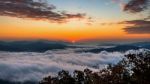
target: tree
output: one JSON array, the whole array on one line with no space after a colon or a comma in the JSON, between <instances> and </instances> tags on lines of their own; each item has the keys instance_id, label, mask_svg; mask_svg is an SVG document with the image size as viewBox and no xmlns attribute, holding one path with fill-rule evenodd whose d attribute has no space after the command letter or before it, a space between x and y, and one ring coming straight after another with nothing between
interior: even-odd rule
<instances>
[{"instance_id":1,"label":"tree","mask_svg":"<svg viewBox=\"0 0 150 84\"><path fill-rule=\"evenodd\" d=\"M93 72L89 69L85 69L84 71L75 70L73 74L73 76L68 73L70 72L62 70L58 74L58 76L54 77L49 76L49 77L44 78L40 83L41 84L150 84L149 78L150 74L150 51L144 51L141 53L135 54L131 54L125 55L125 58L117 64L115 65L109 64L109 66L108 67L103 69L98 72Z\"/></svg>"}]
</instances>

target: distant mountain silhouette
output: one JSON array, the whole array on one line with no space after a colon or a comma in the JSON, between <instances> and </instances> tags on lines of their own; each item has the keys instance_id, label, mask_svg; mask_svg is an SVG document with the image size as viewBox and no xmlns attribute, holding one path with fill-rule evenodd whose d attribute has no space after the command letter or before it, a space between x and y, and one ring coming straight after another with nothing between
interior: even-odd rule
<instances>
[{"instance_id":1,"label":"distant mountain silhouette","mask_svg":"<svg viewBox=\"0 0 150 84\"><path fill-rule=\"evenodd\" d=\"M39 84L36 82L29 82L31 81L23 82L13 82L5 80L0 79L0 84Z\"/></svg>"},{"instance_id":2,"label":"distant mountain silhouette","mask_svg":"<svg viewBox=\"0 0 150 84\"><path fill-rule=\"evenodd\" d=\"M134 50L140 49L141 48L150 49L150 42L138 42L136 43L131 43L123 45L124 44L120 45L116 45L115 47L107 48L98 48L86 50L78 51L76 52L87 52L98 53L102 51L108 51L109 52L118 51L122 52L133 49Z\"/></svg>"},{"instance_id":3,"label":"distant mountain silhouette","mask_svg":"<svg viewBox=\"0 0 150 84\"><path fill-rule=\"evenodd\" d=\"M99 53L101 51L106 51L110 52L117 51L125 51L133 49L136 50L140 48L136 46L126 45L120 45L115 47L109 48L99 48L87 50L81 51L79 52L86 52Z\"/></svg>"},{"instance_id":4,"label":"distant mountain silhouette","mask_svg":"<svg viewBox=\"0 0 150 84\"><path fill-rule=\"evenodd\" d=\"M143 48L150 49L150 42L140 42L136 43L129 44L132 45L137 46Z\"/></svg>"},{"instance_id":5,"label":"distant mountain silhouette","mask_svg":"<svg viewBox=\"0 0 150 84\"><path fill-rule=\"evenodd\" d=\"M0 41L0 51L4 51L17 52L44 52L48 50L58 49L73 48L85 48L81 45L82 46L70 45L72 44L68 42L56 41L48 41L42 40L39 40L35 41ZM104 51L104 50L109 52L118 51L125 51L133 49L136 50L142 48L150 49L150 42L138 42L136 43L132 43L123 45L122 43L122 45L120 44L116 45L118 44L110 44L116 46L115 47L107 48L100 48L100 47L98 48L86 50L80 50L75 52L86 52L99 53L100 51ZM109 47L111 45L109 44L108 44ZM96 45L99 46L101 45ZM106 44L105 45L106 47Z\"/></svg>"},{"instance_id":6,"label":"distant mountain silhouette","mask_svg":"<svg viewBox=\"0 0 150 84\"><path fill-rule=\"evenodd\" d=\"M6 41L8 42L4 41L0 41L0 51L4 51L17 52L25 51L28 52L43 52L48 50L57 49L65 49L67 47L67 43L63 42L51 41L8 41L10 42Z\"/></svg>"}]
</instances>

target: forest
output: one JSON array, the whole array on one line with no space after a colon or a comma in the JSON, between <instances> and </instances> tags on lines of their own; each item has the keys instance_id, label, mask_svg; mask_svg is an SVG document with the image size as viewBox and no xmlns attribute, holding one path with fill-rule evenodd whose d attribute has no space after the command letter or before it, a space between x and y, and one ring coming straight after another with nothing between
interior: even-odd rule
<instances>
[{"instance_id":1,"label":"forest","mask_svg":"<svg viewBox=\"0 0 150 84\"><path fill-rule=\"evenodd\" d=\"M141 53L133 54L131 54L131 53L124 56L124 58L118 63L114 65L110 64L109 63L108 67L101 70L97 72L93 72L93 71L89 69L85 69L84 71L75 70L73 73L73 75L71 74L67 71L63 70L59 72L58 71L58 75L54 77L53 76L49 76L42 79L39 84L150 84L149 78L150 74L150 51L146 51L146 50Z\"/></svg>"}]
</instances>

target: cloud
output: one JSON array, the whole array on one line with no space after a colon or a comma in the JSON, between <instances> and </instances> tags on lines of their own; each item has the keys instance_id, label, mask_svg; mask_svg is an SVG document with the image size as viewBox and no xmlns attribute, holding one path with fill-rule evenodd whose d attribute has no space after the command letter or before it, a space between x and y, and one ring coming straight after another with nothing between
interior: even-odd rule
<instances>
[{"instance_id":1,"label":"cloud","mask_svg":"<svg viewBox=\"0 0 150 84\"><path fill-rule=\"evenodd\" d=\"M150 1L149 3L149 0L128 0L130 1L126 4L124 6L123 10L126 11L133 13L136 13L141 12L147 9L148 9Z\"/></svg>"},{"instance_id":2,"label":"cloud","mask_svg":"<svg viewBox=\"0 0 150 84\"><path fill-rule=\"evenodd\" d=\"M112 2L117 3L119 4L122 10L127 12L130 13L134 13L132 14L143 12L144 11L147 11L147 15L146 12L145 12L146 16L145 14L145 18L142 19L147 20L149 20L150 18L150 0L126 0L128 1L122 0L112 0Z\"/></svg>"},{"instance_id":3,"label":"cloud","mask_svg":"<svg viewBox=\"0 0 150 84\"><path fill-rule=\"evenodd\" d=\"M114 21L110 22L107 22L99 23L99 25L106 26L119 25L119 24L122 25L120 24L125 24L125 21L118 21L112 22ZM146 19L146 18L145 17L145 19Z\"/></svg>"},{"instance_id":4,"label":"cloud","mask_svg":"<svg viewBox=\"0 0 150 84\"><path fill-rule=\"evenodd\" d=\"M79 18L80 19L85 17L85 14L79 13L74 14L61 12L57 12L53 11L57 8L55 6L51 4L52 5L45 3L47 2L42 2L42 0L0 0L0 15L3 16L8 16L22 18L28 18L38 20L48 20L52 22L58 22L60 23L65 22L69 19L75 18Z\"/></svg>"},{"instance_id":5,"label":"cloud","mask_svg":"<svg viewBox=\"0 0 150 84\"><path fill-rule=\"evenodd\" d=\"M142 20L135 20L131 21L128 21L122 22L126 24L130 24L133 26L126 26L126 28L124 28L124 31L130 34L150 34L150 21Z\"/></svg>"},{"instance_id":6,"label":"cloud","mask_svg":"<svg viewBox=\"0 0 150 84\"><path fill-rule=\"evenodd\" d=\"M144 18L144 20L150 20L150 15L148 17ZM150 13L149 13L150 14Z\"/></svg>"},{"instance_id":7,"label":"cloud","mask_svg":"<svg viewBox=\"0 0 150 84\"><path fill-rule=\"evenodd\" d=\"M110 26L118 24L120 24L120 22L106 22L102 23L98 23L101 25L106 26Z\"/></svg>"},{"instance_id":8,"label":"cloud","mask_svg":"<svg viewBox=\"0 0 150 84\"><path fill-rule=\"evenodd\" d=\"M0 52L0 79L12 81L19 81L23 82L28 81L34 81L36 82L42 79L43 77L51 74L52 75L56 75L57 72L63 69L72 72L75 70L82 70L86 68L89 68L95 71L96 71L100 70L98 69L103 67L108 63L116 63L123 58L123 53L119 52L114 52L108 53L110 52L103 51L97 54L91 53L78 53L71 51L73 50L66 49L68 50L50 51L48 51L43 53L29 52Z\"/></svg>"},{"instance_id":9,"label":"cloud","mask_svg":"<svg viewBox=\"0 0 150 84\"><path fill-rule=\"evenodd\" d=\"M150 20L150 16L149 13L147 14L149 15L145 17L147 18L143 18L142 20L137 20L125 21L122 23L128 24L132 24L132 26L126 26L126 28L124 28L124 31L130 34L150 34L150 23L149 18ZM150 7L150 1L148 0L129 0L129 2L123 6L123 11L126 11L134 14L135 13L144 12L142 11L148 10L148 12L149 12Z\"/></svg>"},{"instance_id":10,"label":"cloud","mask_svg":"<svg viewBox=\"0 0 150 84\"><path fill-rule=\"evenodd\" d=\"M58 71L63 70L61 69L67 70L72 73L75 70L83 70L86 68L88 68L94 71L97 71L102 68L106 67L106 64L111 64L109 63L115 64L117 63L123 58L124 54L133 53L143 52L143 50L142 49L138 50L130 50L126 52L112 52L102 51L98 53L75 53L76 49L66 49L64 50L50 50L42 53L32 52L8 52L0 51L0 79L7 80L5 81L20 82L26 82L28 81L37 82L43 78L44 77L50 75L56 75ZM84 48L80 48L78 50L82 49Z\"/></svg>"}]
</instances>

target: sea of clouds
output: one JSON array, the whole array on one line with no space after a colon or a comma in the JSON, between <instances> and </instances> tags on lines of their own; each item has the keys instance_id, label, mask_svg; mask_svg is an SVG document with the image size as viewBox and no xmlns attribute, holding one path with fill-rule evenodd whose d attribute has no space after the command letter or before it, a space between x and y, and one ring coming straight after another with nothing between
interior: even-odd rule
<instances>
[{"instance_id":1,"label":"sea of clouds","mask_svg":"<svg viewBox=\"0 0 150 84\"><path fill-rule=\"evenodd\" d=\"M63 69L72 72L75 70L83 70L86 68L88 68L94 71L97 71L102 68L106 66L106 64L112 63L114 64L119 62L124 56L124 54L131 52L132 50L125 52L112 52L102 51L99 53L98 54L94 53L77 53L72 49L67 49L65 50L59 50L47 51L43 53L31 52L5 52L1 51L0 54L0 79L12 81L24 82L27 81L38 81L42 79L44 77L50 75L56 75L58 71L62 70Z\"/></svg>"}]
</instances>

